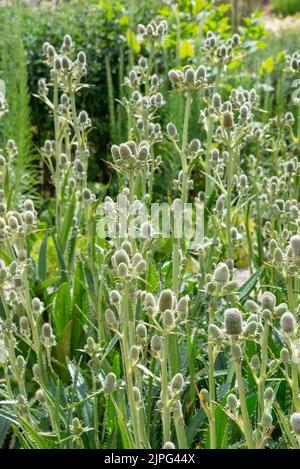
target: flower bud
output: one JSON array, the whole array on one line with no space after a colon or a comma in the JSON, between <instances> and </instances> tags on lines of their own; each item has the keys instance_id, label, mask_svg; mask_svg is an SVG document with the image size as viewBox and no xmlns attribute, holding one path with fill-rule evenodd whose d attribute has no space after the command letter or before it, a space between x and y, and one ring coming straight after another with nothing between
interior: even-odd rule
<instances>
[{"instance_id":1,"label":"flower bud","mask_svg":"<svg viewBox=\"0 0 300 469\"><path fill-rule=\"evenodd\" d=\"M80 64L84 65L86 62L86 54L82 51L80 51L77 56L77 59Z\"/></svg>"},{"instance_id":2,"label":"flower bud","mask_svg":"<svg viewBox=\"0 0 300 469\"><path fill-rule=\"evenodd\" d=\"M128 269L127 265L123 262L122 262L118 265L117 270L117 275L120 277L124 277L125 279L128 275Z\"/></svg>"},{"instance_id":3,"label":"flower bud","mask_svg":"<svg viewBox=\"0 0 300 469\"><path fill-rule=\"evenodd\" d=\"M223 125L225 129L231 129L233 126L233 117L231 112L229 111L225 111L223 114L222 119Z\"/></svg>"},{"instance_id":4,"label":"flower bud","mask_svg":"<svg viewBox=\"0 0 300 469\"><path fill-rule=\"evenodd\" d=\"M174 298L172 290L168 289L161 291L161 293L158 302L158 307L160 312L163 312L168 309L171 310L173 310L174 302Z\"/></svg>"},{"instance_id":5,"label":"flower bud","mask_svg":"<svg viewBox=\"0 0 300 469\"><path fill-rule=\"evenodd\" d=\"M296 328L296 324L295 319L293 314L287 311L282 316L280 322L282 332L287 333L285 334L290 334L294 333Z\"/></svg>"},{"instance_id":6,"label":"flower bud","mask_svg":"<svg viewBox=\"0 0 300 469\"><path fill-rule=\"evenodd\" d=\"M295 434L295 435L300 436L300 412L296 412L292 414L290 418L290 422L292 429Z\"/></svg>"},{"instance_id":7,"label":"flower bud","mask_svg":"<svg viewBox=\"0 0 300 469\"><path fill-rule=\"evenodd\" d=\"M267 387L265 390L264 394L264 398L269 401L271 401L273 399L274 393L272 388L271 387Z\"/></svg>"},{"instance_id":8,"label":"flower bud","mask_svg":"<svg viewBox=\"0 0 300 469\"><path fill-rule=\"evenodd\" d=\"M212 98L213 107L216 109L219 109L221 106L221 98L219 94L217 93L215 93Z\"/></svg>"},{"instance_id":9,"label":"flower bud","mask_svg":"<svg viewBox=\"0 0 300 469\"><path fill-rule=\"evenodd\" d=\"M141 259L135 267L135 270L138 275L141 275L146 269L147 265L145 260L143 258L142 261Z\"/></svg>"},{"instance_id":10,"label":"flower bud","mask_svg":"<svg viewBox=\"0 0 300 469\"><path fill-rule=\"evenodd\" d=\"M203 402L208 403L210 402L210 395L208 390L204 388L202 389L201 389L200 393L201 399L202 397Z\"/></svg>"},{"instance_id":11,"label":"flower bud","mask_svg":"<svg viewBox=\"0 0 300 469\"><path fill-rule=\"evenodd\" d=\"M282 350L281 348L280 355L280 359L282 363L288 363L290 359L290 353L288 349L287 348L283 348Z\"/></svg>"},{"instance_id":12,"label":"flower bud","mask_svg":"<svg viewBox=\"0 0 300 469\"><path fill-rule=\"evenodd\" d=\"M82 192L82 196L85 201L90 201L92 198L92 194L90 190L91 189L85 188L84 188Z\"/></svg>"},{"instance_id":13,"label":"flower bud","mask_svg":"<svg viewBox=\"0 0 300 469\"><path fill-rule=\"evenodd\" d=\"M206 67L204 65L200 65L196 71L196 78L197 80L201 79L205 79L206 75Z\"/></svg>"},{"instance_id":14,"label":"flower bud","mask_svg":"<svg viewBox=\"0 0 300 469\"><path fill-rule=\"evenodd\" d=\"M52 328L50 324L48 323L44 323L42 327L42 335L43 339L50 339L52 335Z\"/></svg>"},{"instance_id":15,"label":"flower bud","mask_svg":"<svg viewBox=\"0 0 300 469\"><path fill-rule=\"evenodd\" d=\"M38 402L42 404L45 402L45 397L44 393L42 389L39 389L37 390L35 395Z\"/></svg>"},{"instance_id":16,"label":"flower bud","mask_svg":"<svg viewBox=\"0 0 300 469\"><path fill-rule=\"evenodd\" d=\"M107 394L111 393L114 389L115 389L117 380L116 379L116 375L113 373L111 372L107 374L104 381L104 392Z\"/></svg>"},{"instance_id":17,"label":"flower bud","mask_svg":"<svg viewBox=\"0 0 300 469\"><path fill-rule=\"evenodd\" d=\"M224 283L228 282L230 277L228 266L224 263L219 263L213 275L213 280L217 282Z\"/></svg>"},{"instance_id":18,"label":"flower bud","mask_svg":"<svg viewBox=\"0 0 300 469\"><path fill-rule=\"evenodd\" d=\"M167 441L169 442L165 442L162 448L162 449L173 450L175 449L175 447L174 443Z\"/></svg>"},{"instance_id":19,"label":"flower bud","mask_svg":"<svg viewBox=\"0 0 300 469\"><path fill-rule=\"evenodd\" d=\"M22 371L25 368L26 364L25 360L23 356L20 355L16 357L16 365L18 369Z\"/></svg>"},{"instance_id":20,"label":"flower bud","mask_svg":"<svg viewBox=\"0 0 300 469\"><path fill-rule=\"evenodd\" d=\"M40 379L40 367L38 363L35 363L32 368L33 375L36 381L39 381Z\"/></svg>"},{"instance_id":21,"label":"flower bud","mask_svg":"<svg viewBox=\"0 0 300 469\"><path fill-rule=\"evenodd\" d=\"M136 403L137 403L141 401L141 397L140 390L135 386L133 387L134 399Z\"/></svg>"},{"instance_id":22,"label":"flower bud","mask_svg":"<svg viewBox=\"0 0 300 469\"><path fill-rule=\"evenodd\" d=\"M213 339L218 339L222 334L220 329L219 328L219 327L214 324L210 324L208 328L208 332L210 337Z\"/></svg>"},{"instance_id":23,"label":"flower bud","mask_svg":"<svg viewBox=\"0 0 300 469\"><path fill-rule=\"evenodd\" d=\"M225 326L227 334L232 335L237 335L241 333L242 331L242 315L240 311L236 308L231 308L226 310L225 311L224 316L225 322Z\"/></svg>"},{"instance_id":24,"label":"flower bud","mask_svg":"<svg viewBox=\"0 0 300 469\"><path fill-rule=\"evenodd\" d=\"M177 131L176 127L173 123L169 122L171 123L168 123L167 128L167 133L170 138L173 138L177 136Z\"/></svg>"},{"instance_id":25,"label":"flower bud","mask_svg":"<svg viewBox=\"0 0 300 469\"><path fill-rule=\"evenodd\" d=\"M169 328L173 327L175 323L174 315L172 311L168 309L163 312L163 316L162 319L164 327L168 329Z\"/></svg>"},{"instance_id":26,"label":"flower bud","mask_svg":"<svg viewBox=\"0 0 300 469\"><path fill-rule=\"evenodd\" d=\"M296 235L292 236L290 241L292 252L294 256L294 257L299 258L300 256L300 237L299 235Z\"/></svg>"},{"instance_id":27,"label":"flower bud","mask_svg":"<svg viewBox=\"0 0 300 469\"><path fill-rule=\"evenodd\" d=\"M191 140L191 141L189 145L189 148L190 152L195 153L199 152L201 147L201 144L199 139L195 139Z\"/></svg>"},{"instance_id":28,"label":"flower bud","mask_svg":"<svg viewBox=\"0 0 300 469\"><path fill-rule=\"evenodd\" d=\"M262 296L261 301L262 308L263 310L266 309L270 310L273 313L276 301L276 300L275 296L272 293L268 292L264 292Z\"/></svg>"},{"instance_id":29,"label":"flower bud","mask_svg":"<svg viewBox=\"0 0 300 469\"><path fill-rule=\"evenodd\" d=\"M155 352L159 352L162 348L162 341L161 337L156 334L152 336L151 343L151 350Z\"/></svg>"},{"instance_id":30,"label":"flower bud","mask_svg":"<svg viewBox=\"0 0 300 469\"><path fill-rule=\"evenodd\" d=\"M186 297L182 297L179 301L176 308L178 312L180 312L186 315L188 314L189 304L189 300L188 296L184 296Z\"/></svg>"},{"instance_id":31,"label":"flower bud","mask_svg":"<svg viewBox=\"0 0 300 469\"><path fill-rule=\"evenodd\" d=\"M254 355L251 357L251 361L250 361L252 368L256 370L260 368L260 360L258 356L259 355Z\"/></svg>"},{"instance_id":32,"label":"flower bud","mask_svg":"<svg viewBox=\"0 0 300 469\"><path fill-rule=\"evenodd\" d=\"M266 428L270 428L272 425L272 420L273 422L272 415L268 412L264 412L262 417L261 424L262 426Z\"/></svg>"},{"instance_id":33,"label":"flower bud","mask_svg":"<svg viewBox=\"0 0 300 469\"><path fill-rule=\"evenodd\" d=\"M177 373L173 378L171 384L172 389L175 391L181 391L184 385L184 379L182 374L181 373Z\"/></svg>"},{"instance_id":34,"label":"flower bud","mask_svg":"<svg viewBox=\"0 0 300 469\"><path fill-rule=\"evenodd\" d=\"M187 84L193 84L195 81L195 73L193 69L192 68L188 68L185 73L184 78L184 82Z\"/></svg>"},{"instance_id":35,"label":"flower bud","mask_svg":"<svg viewBox=\"0 0 300 469\"><path fill-rule=\"evenodd\" d=\"M19 324L21 332L27 332L29 329L29 324L28 320L26 316L21 316L19 320Z\"/></svg>"},{"instance_id":36,"label":"flower bud","mask_svg":"<svg viewBox=\"0 0 300 469\"><path fill-rule=\"evenodd\" d=\"M109 307L105 312L105 319L109 326L115 326L117 322L116 319L114 311L112 311Z\"/></svg>"},{"instance_id":37,"label":"flower bud","mask_svg":"<svg viewBox=\"0 0 300 469\"><path fill-rule=\"evenodd\" d=\"M129 355L129 359L134 362L136 362L139 358L140 350L138 346L134 345L130 348Z\"/></svg>"},{"instance_id":38,"label":"flower bud","mask_svg":"<svg viewBox=\"0 0 300 469\"><path fill-rule=\"evenodd\" d=\"M136 328L136 334L139 340L145 339L147 336L147 329L145 325L143 323L139 323Z\"/></svg>"},{"instance_id":39,"label":"flower bud","mask_svg":"<svg viewBox=\"0 0 300 469\"><path fill-rule=\"evenodd\" d=\"M120 294L117 290L112 290L109 294L109 298L111 303L114 304L118 304L120 303L122 298Z\"/></svg>"},{"instance_id":40,"label":"flower bud","mask_svg":"<svg viewBox=\"0 0 300 469\"><path fill-rule=\"evenodd\" d=\"M231 411L235 411L238 407L239 406L238 401L235 395L233 394L229 394L227 398L227 406Z\"/></svg>"}]
</instances>

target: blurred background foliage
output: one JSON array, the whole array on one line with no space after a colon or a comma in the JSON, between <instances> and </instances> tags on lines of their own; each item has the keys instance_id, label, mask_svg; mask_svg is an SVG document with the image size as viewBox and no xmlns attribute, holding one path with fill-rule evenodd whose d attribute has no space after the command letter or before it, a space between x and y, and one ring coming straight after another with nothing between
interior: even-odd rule
<instances>
[{"instance_id":1,"label":"blurred background foliage","mask_svg":"<svg viewBox=\"0 0 300 469\"><path fill-rule=\"evenodd\" d=\"M244 88L255 87L260 91L264 108L269 114L286 108L292 90L288 79L283 80L282 65L285 53L300 49L300 39L296 29L286 28L270 33L264 28L263 13L290 14L300 9L300 2L296 0L273 0L266 2L259 0L233 0L229 2L214 0L185 0L173 1L163 0L131 1L107 0L79 0L47 2L13 0L5 3L7 7L0 7L0 21L3 26L0 30L0 76L6 83L10 112L5 116L0 132L0 147L5 145L9 137L14 138L20 150L17 187L24 194L29 186L38 188L38 192L45 197L51 192L47 175L38 158L38 148L42 146L46 138L51 138L49 131L51 120L44 105L35 97L38 79L46 76L46 68L42 58L42 43L48 41L58 48L65 34L71 34L77 48L86 51L88 66L87 82L92 85L80 95L78 109L86 109L92 120L94 128L90 135L91 158L89 179L95 182L106 183L111 179L110 165L105 162L110 160L110 146L112 142L119 143L127 139L127 129L126 116L120 103L126 91L122 81L138 54L150 52L141 50L140 39L136 33L138 23L148 23L151 19L166 18L169 24L169 33L156 59L157 70L163 78L162 91L168 103L168 114L162 116L163 129L170 119L180 127L183 120L182 97L169 92L167 73L169 69L175 66L181 67L187 63L202 63L201 45L206 32L213 29L226 39L231 33L231 22L235 25L247 47L247 55L239 59L226 73L226 86L222 87L225 96L234 87L242 83ZM177 167L167 154L162 154L164 161L164 177L159 179L164 186L175 177ZM198 113L202 106L200 101L194 105L195 114L191 134L201 136ZM161 192L158 180L157 195ZM114 183L109 190L114 191ZM164 152L158 147L157 152Z\"/></svg>"}]
</instances>

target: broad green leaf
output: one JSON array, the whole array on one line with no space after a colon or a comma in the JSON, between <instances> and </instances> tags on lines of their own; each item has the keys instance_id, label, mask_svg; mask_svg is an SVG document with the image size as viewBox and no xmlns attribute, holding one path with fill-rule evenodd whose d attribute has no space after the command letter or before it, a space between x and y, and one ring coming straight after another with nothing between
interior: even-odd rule
<instances>
[{"instance_id":1,"label":"broad green leaf","mask_svg":"<svg viewBox=\"0 0 300 469\"><path fill-rule=\"evenodd\" d=\"M184 59L188 58L193 57L195 53L193 45L187 40L183 40L180 45L179 52L180 58Z\"/></svg>"},{"instance_id":2,"label":"broad green leaf","mask_svg":"<svg viewBox=\"0 0 300 469\"><path fill-rule=\"evenodd\" d=\"M136 38L136 36L134 32L132 30L128 29L126 34L127 42L128 46L137 54L140 52L141 48L141 47Z\"/></svg>"},{"instance_id":3,"label":"broad green leaf","mask_svg":"<svg viewBox=\"0 0 300 469\"><path fill-rule=\"evenodd\" d=\"M68 283L64 283L60 285L55 301L54 314L53 320L54 320L55 333L58 340L60 340L67 325L71 319L71 302Z\"/></svg>"}]
</instances>

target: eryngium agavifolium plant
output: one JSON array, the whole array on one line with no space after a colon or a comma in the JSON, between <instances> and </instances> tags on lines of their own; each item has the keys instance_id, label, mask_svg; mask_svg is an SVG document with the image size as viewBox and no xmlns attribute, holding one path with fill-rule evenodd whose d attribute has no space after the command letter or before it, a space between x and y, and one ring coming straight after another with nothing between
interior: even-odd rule
<instances>
[{"instance_id":1,"label":"eryngium agavifolium plant","mask_svg":"<svg viewBox=\"0 0 300 469\"><path fill-rule=\"evenodd\" d=\"M159 48L169 32L166 21L137 26L146 51L125 78L126 95L121 103L128 114L128 140L111 146L110 165L118 176L119 192L115 198L108 189L95 195L88 186L89 134L93 122L84 109L77 109L76 95L85 93L88 70L86 56L67 34L59 51L47 42L43 45L43 58L49 69L48 77L38 81L37 97L48 107L53 122L52 139L46 140L40 152L54 189L54 203L45 222L37 211L30 198L18 207L11 206L14 166L18 150L11 139L0 154L0 293L1 297L0 326L1 418L8 422L18 447L31 448L274 448L300 448L300 408L299 385L300 361L299 321L300 251L299 183L300 101L293 97L297 117L291 112L265 118L257 89L232 89L226 84L226 68L243 53L243 41L236 33L225 41L210 31L203 42L203 62L160 73ZM161 115L168 115L164 93L183 97L185 110L180 130L172 121L163 126ZM172 184L157 202L154 182L163 176L170 161L179 170ZM299 75L299 54L287 58L286 74ZM240 282L238 266L241 258L247 258L247 280ZM191 135L190 124L197 112L199 134ZM0 94L0 113L8 111L4 95ZM199 180L203 190L196 194L193 181Z\"/></svg>"}]
</instances>

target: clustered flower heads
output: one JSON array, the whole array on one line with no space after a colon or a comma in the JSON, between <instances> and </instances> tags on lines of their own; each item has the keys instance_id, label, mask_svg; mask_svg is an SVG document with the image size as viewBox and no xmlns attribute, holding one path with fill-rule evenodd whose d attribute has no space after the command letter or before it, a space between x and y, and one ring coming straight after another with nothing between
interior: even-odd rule
<instances>
[{"instance_id":1,"label":"clustered flower heads","mask_svg":"<svg viewBox=\"0 0 300 469\"><path fill-rule=\"evenodd\" d=\"M168 74L170 80L172 84L177 90L182 91L191 91L207 87L206 70L205 66L200 65L195 71L192 66L188 65L181 70L170 70Z\"/></svg>"},{"instance_id":2,"label":"clustered flower heads","mask_svg":"<svg viewBox=\"0 0 300 469\"><path fill-rule=\"evenodd\" d=\"M241 43L239 35L235 33L232 37L227 40L226 42L222 41L220 37L211 31L209 31L206 37L205 46L203 49L206 53L210 61L214 64L226 64L231 62L234 57L234 53L235 49L239 49Z\"/></svg>"},{"instance_id":3,"label":"clustered flower heads","mask_svg":"<svg viewBox=\"0 0 300 469\"><path fill-rule=\"evenodd\" d=\"M54 47L50 43L46 42L43 45L43 50L47 63L51 68L51 75L52 79L57 80L58 85L62 91L71 94L77 91L79 88L82 77L86 75L86 54L82 51L79 52L75 60L71 60L70 56L73 52L74 46L71 36L67 35L64 38L60 51L57 53ZM41 96L46 96L48 92L48 88L46 84L45 80L39 80L39 92Z\"/></svg>"},{"instance_id":4,"label":"clustered flower heads","mask_svg":"<svg viewBox=\"0 0 300 469\"><path fill-rule=\"evenodd\" d=\"M147 166L148 161L150 157L149 146L148 141L141 141L138 145L133 141L129 141L118 145L112 145L111 151L112 157L116 167L124 171L129 172L136 171L143 167Z\"/></svg>"},{"instance_id":5,"label":"clustered flower heads","mask_svg":"<svg viewBox=\"0 0 300 469\"><path fill-rule=\"evenodd\" d=\"M144 39L148 39L150 41L155 41L160 39L167 33L168 29L168 25L167 21L163 20L158 23L156 21L152 20L148 25L144 26L143 24L139 24L137 28L138 29L138 33L141 34Z\"/></svg>"}]
</instances>

